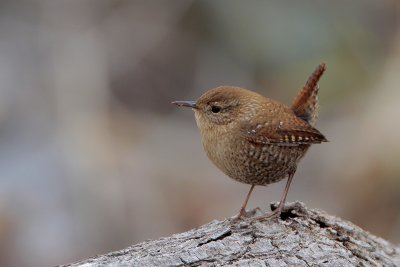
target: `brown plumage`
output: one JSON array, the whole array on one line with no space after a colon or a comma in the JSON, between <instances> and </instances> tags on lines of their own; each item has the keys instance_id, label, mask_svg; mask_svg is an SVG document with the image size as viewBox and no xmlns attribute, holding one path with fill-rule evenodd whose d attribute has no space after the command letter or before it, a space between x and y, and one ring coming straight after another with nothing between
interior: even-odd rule
<instances>
[{"instance_id":1,"label":"brown plumage","mask_svg":"<svg viewBox=\"0 0 400 267\"><path fill-rule=\"evenodd\" d=\"M320 78L326 70L326 65L323 63L319 65L308 79L304 87L298 94L294 100L291 108L293 110L297 117L301 118L307 122L314 127L316 121L318 117L318 107L319 109L318 100L318 93L319 87L318 82Z\"/></svg>"},{"instance_id":2,"label":"brown plumage","mask_svg":"<svg viewBox=\"0 0 400 267\"><path fill-rule=\"evenodd\" d=\"M255 185L267 185L281 180L288 177L288 181L279 205L277 209L266 217L278 216L283 208L288 190L299 161L307 151L310 145L328 141L314 126L318 113L318 80L326 69L325 64L320 64L308 80L306 84L295 99L291 108L254 92L237 87L227 86L220 86L205 93L196 101L177 101L173 103L179 106L185 106L193 108L198 126L200 130L204 148L211 161L228 176L238 181L251 185L250 190L241 208L239 216L246 215L245 207Z\"/></svg>"}]
</instances>

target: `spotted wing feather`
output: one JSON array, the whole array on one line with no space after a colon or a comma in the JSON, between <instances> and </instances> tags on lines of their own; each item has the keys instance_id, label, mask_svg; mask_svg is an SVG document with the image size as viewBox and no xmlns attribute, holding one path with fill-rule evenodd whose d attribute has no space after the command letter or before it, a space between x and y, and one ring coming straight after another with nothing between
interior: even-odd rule
<instances>
[{"instance_id":1,"label":"spotted wing feather","mask_svg":"<svg viewBox=\"0 0 400 267\"><path fill-rule=\"evenodd\" d=\"M262 144L274 144L284 146L297 146L303 144L313 144L327 142L327 139L316 129L304 121L297 117L292 113L288 113L285 120L264 120L260 119L259 121L250 123L242 128L241 131L242 136L251 142Z\"/></svg>"}]
</instances>

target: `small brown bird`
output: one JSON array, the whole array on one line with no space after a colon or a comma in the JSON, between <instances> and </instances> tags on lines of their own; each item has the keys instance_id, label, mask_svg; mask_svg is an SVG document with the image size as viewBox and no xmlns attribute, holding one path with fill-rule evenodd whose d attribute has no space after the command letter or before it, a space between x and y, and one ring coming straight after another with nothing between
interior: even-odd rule
<instances>
[{"instance_id":1,"label":"small brown bird","mask_svg":"<svg viewBox=\"0 0 400 267\"><path fill-rule=\"evenodd\" d=\"M240 182L252 185L239 212L239 217L246 216L246 205L253 190L256 185L267 185L281 180L288 176L287 183L277 209L263 218L269 218L279 216L284 206L288 191L299 161L307 151L311 144L324 142L328 140L314 127L318 114L318 81L326 69L326 65L322 63L317 67L295 99L290 108L278 102L251 91L237 87L227 86L221 86L210 90L205 93L196 101L176 101L171 103L180 106L189 107L194 110L196 121L201 133L203 146L210 160L228 176Z\"/></svg>"}]
</instances>

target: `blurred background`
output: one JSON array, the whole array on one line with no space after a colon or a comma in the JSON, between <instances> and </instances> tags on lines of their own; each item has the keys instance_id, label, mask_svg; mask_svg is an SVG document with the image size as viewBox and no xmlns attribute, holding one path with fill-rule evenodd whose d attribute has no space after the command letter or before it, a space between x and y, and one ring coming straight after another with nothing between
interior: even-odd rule
<instances>
[{"instance_id":1,"label":"blurred background","mask_svg":"<svg viewBox=\"0 0 400 267\"><path fill-rule=\"evenodd\" d=\"M221 219L236 215L250 186L229 179L210 163L203 150L191 110L179 110L169 103L174 100L194 100L207 90L220 85L234 85L244 87L289 104L319 62L327 62L328 69L320 83L320 118L317 126L331 142L314 146L300 164L288 197L289 201L300 200L313 208L319 208L349 220L365 229L394 243L400 243L400 6L399 0L309 1L171 1L88 0L84 1L52 0L0 0L0 266L47 266L66 263L129 246L138 242L184 231L216 219ZM266 187L256 187L248 207L269 210L269 203L279 200L285 185L283 181Z\"/></svg>"}]
</instances>

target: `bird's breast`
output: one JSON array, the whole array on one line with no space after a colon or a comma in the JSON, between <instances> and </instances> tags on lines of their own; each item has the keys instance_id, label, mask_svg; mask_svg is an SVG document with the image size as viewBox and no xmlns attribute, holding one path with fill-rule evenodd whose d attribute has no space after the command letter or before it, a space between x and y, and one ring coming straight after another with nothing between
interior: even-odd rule
<instances>
[{"instance_id":1,"label":"bird's breast","mask_svg":"<svg viewBox=\"0 0 400 267\"><path fill-rule=\"evenodd\" d=\"M300 159L308 149L308 145L302 145L297 147L281 146L270 144L261 145L252 143L247 140L227 127L214 127L206 130L201 130L203 146L209 159L222 171L231 178L241 182L251 184L264 185L278 181L286 177L287 174L295 169L297 164Z\"/></svg>"},{"instance_id":2,"label":"bird's breast","mask_svg":"<svg viewBox=\"0 0 400 267\"><path fill-rule=\"evenodd\" d=\"M202 141L204 149L207 155L212 162L221 170L226 173L228 167L226 162L229 160L228 156L231 145L234 140L233 135L229 133L229 129L225 129L228 127L211 127L207 129L201 129Z\"/></svg>"}]
</instances>

